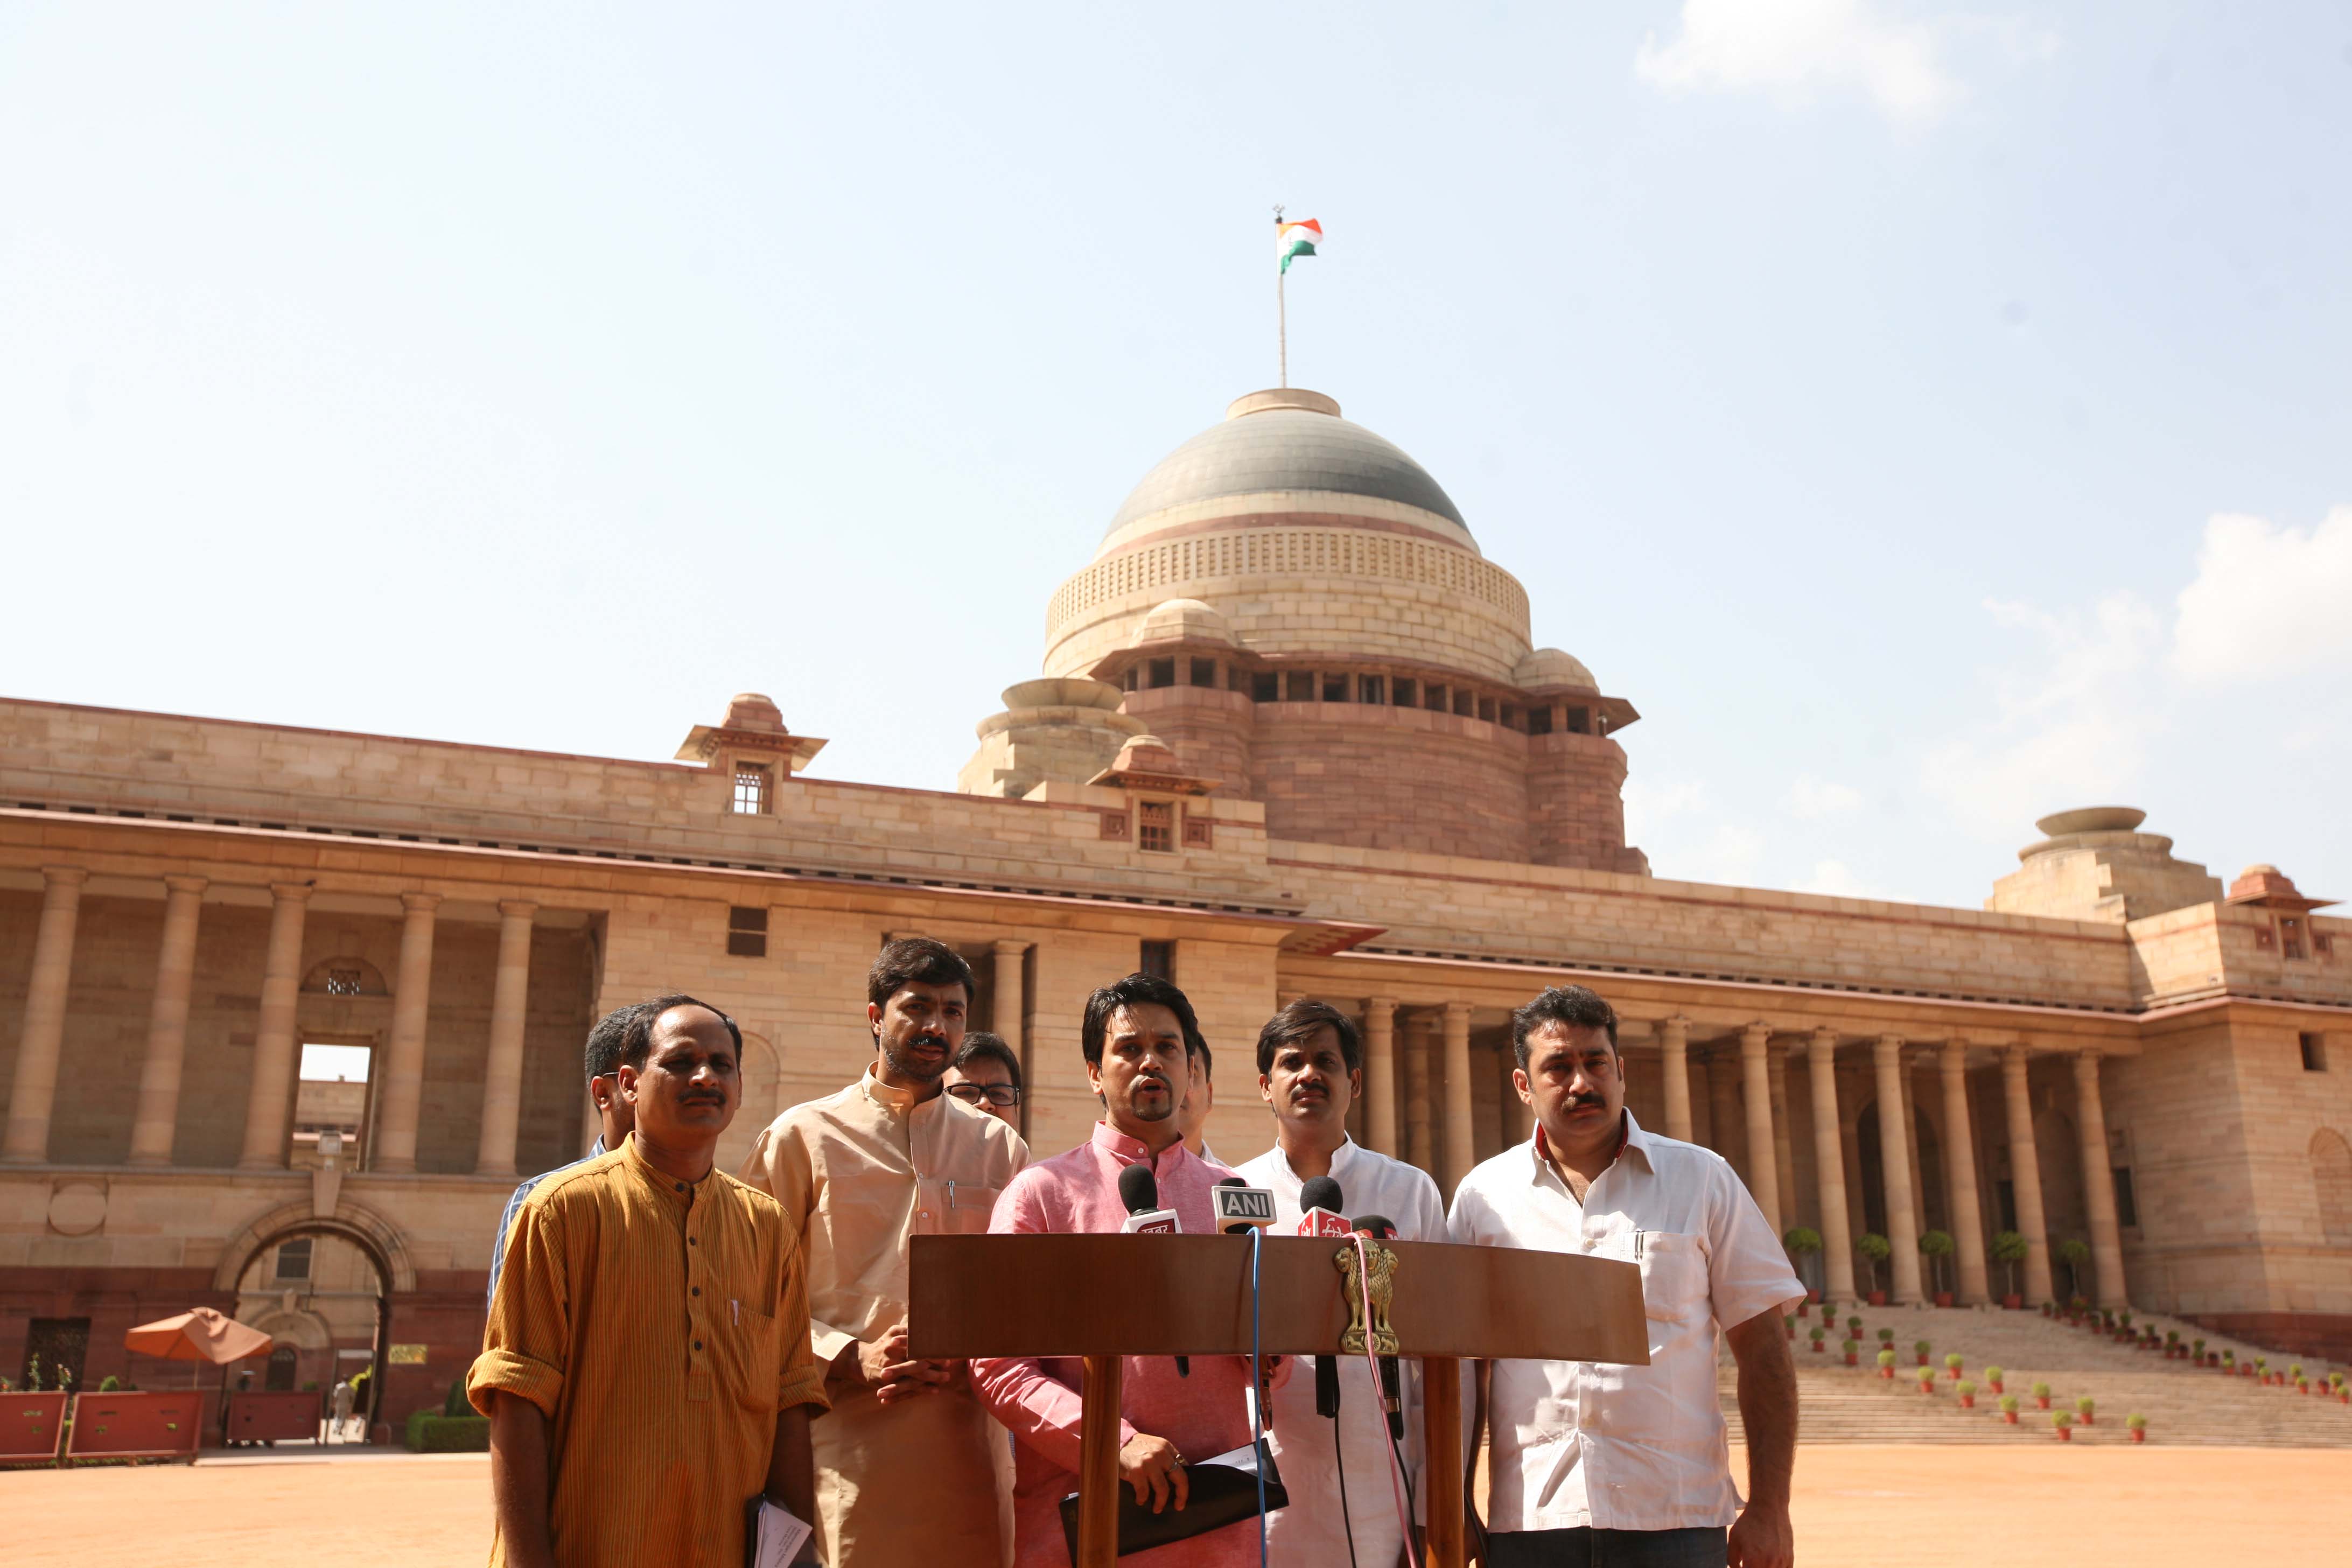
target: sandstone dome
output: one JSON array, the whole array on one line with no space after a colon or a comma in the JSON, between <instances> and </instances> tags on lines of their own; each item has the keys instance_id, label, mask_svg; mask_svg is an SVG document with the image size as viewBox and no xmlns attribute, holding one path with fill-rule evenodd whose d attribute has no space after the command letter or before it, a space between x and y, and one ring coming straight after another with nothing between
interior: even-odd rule
<instances>
[{"instance_id":1,"label":"sandstone dome","mask_svg":"<svg viewBox=\"0 0 2352 1568\"><path fill-rule=\"evenodd\" d=\"M1232 403L1223 420L1182 444L1149 472L1118 509L1105 537L1107 549L1135 525L1162 513L1223 500L1280 494L1352 498L1428 514L1453 525L1446 536L1475 550L1458 509L1437 481L1406 453L1380 436L1340 416L1338 402L1319 393L1293 388L1253 393ZM1295 510L1333 510L1328 502Z\"/></svg>"},{"instance_id":2,"label":"sandstone dome","mask_svg":"<svg viewBox=\"0 0 2352 1568\"><path fill-rule=\"evenodd\" d=\"M1209 605L1198 599L1180 598L1162 602L1145 616L1133 637L1136 644L1160 641L1205 641L1232 642L1234 637L1224 616Z\"/></svg>"},{"instance_id":3,"label":"sandstone dome","mask_svg":"<svg viewBox=\"0 0 2352 1568\"><path fill-rule=\"evenodd\" d=\"M1591 672L1581 661L1558 648L1540 648L1530 653L1517 664L1513 674L1514 684L1524 690L1535 690L1549 688L1570 688L1598 690L1597 682Z\"/></svg>"}]
</instances>

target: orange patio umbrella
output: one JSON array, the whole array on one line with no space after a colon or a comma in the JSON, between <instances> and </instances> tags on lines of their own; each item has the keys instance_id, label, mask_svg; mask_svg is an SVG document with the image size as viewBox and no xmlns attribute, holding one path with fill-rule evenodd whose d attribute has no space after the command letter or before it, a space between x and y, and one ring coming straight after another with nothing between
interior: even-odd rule
<instances>
[{"instance_id":1,"label":"orange patio umbrella","mask_svg":"<svg viewBox=\"0 0 2352 1568\"><path fill-rule=\"evenodd\" d=\"M268 1352L274 1342L271 1335L230 1318L212 1308L200 1308L129 1329L124 1342L129 1350L164 1359L218 1364L223 1367L223 1388L226 1393L228 1363Z\"/></svg>"}]
</instances>

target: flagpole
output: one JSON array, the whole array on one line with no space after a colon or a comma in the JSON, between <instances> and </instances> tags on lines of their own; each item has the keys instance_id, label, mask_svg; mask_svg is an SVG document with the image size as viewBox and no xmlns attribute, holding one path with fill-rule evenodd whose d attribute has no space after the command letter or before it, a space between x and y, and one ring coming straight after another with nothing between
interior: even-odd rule
<instances>
[{"instance_id":1,"label":"flagpole","mask_svg":"<svg viewBox=\"0 0 2352 1568\"><path fill-rule=\"evenodd\" d=\"M1277 256L1277 329L1278 349L1278 387L1286 388L1286 301L1285 292L1286 269ZM1277 203L1273 209L1279 237L1284 207Z\"/></svg>"}]
</instances>

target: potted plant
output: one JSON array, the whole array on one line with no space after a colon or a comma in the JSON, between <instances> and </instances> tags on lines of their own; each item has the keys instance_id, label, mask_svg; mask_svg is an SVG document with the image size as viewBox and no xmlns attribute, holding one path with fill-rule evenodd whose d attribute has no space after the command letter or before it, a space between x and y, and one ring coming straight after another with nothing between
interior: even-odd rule
<instances>
[{"instance_id":1,"label":"potted plant","mask_svg":"<svg viewBox=\"0 0 2352 1568\"><path fill-rule=\"evenodd\" d=\"M2032 1384L2031 1391L2036 1402L2037 1409L2046 1411L2051 1408L2052 1388L2048 1383L2037 1381Z\"/></svg>"},{"instance_id":2,"label":"potted plant","mask_svg":"<svg viewBox=\"0 0 2352 1568\"><path fill-rule=\"evenodd\" d=\"M2164 1336L2164 1352L2167 1359L2179 1359L2181 1352L2178 1331L2167 1330Z\"/></svg>"},{"instance_id":3,"label":"potted plant","mask_svg":"<svg viewBox=\"0 0 2352 1568\"><path fill-rule=\"evenodd\" d=\"M1978 1391L1978 1384L1972 1380L1961 1379L1956 1385L1959 1407L1965 1409L1975 1409L1975 1397Z\"/></svg>"},{"instance_id":4,"label":"potted plant","mask_svg":"<svg viewBox=\"0 0 2352 1568\"><path fill-rule=\"evenodd\" d=\"M2004 1368L1996 1364L1986 1367L1985 1376L1989 1391L1998 1396L2003 1393Z\"/></svg>"},{"instance_id":5,"label":"potted plant","mask_svg":"<svg viewBox=\"0 0 2352 1568\"><path fill-rule=\"evenodd\" d=\"M1918 1250L1928 1262L1934 1304L1939 1308L1950 1308L1954 1300L1953 1292L1944 1289L1944 1263L1956 1250L1955 1241L1949 1233L1940 1230L1928 1230L1920 1236L1917 1244Z\"/></svg>"},{"instance_id":6,"label":"potted plant","mask_svg":"<svg viewBox=\"0 0 2352 1568\"><path fill-rule=\"evenodd\" d=\"M2126 1415L2126 1426L2129 1435L2129 1440L2134 1443L2144 1443L2147 1418L2140 1413L2133 1413Z\"/></svg>"},{"instance_id":7,"label":"potted plant","mask_svg":"<svg viewBox=\"0 0 2352 1568\"><path fill-rule=\"evenodd\" d=\"M1891 1349L1895 1331L1891 1328L1881 1328L1877 1332L1877 1338L1883 1347Z\"/></svg>"},{"instance_id":8,"label":"potted plant","mask_svg":"<svg viewBox=\"0 0 2352 1568\"><path fill-rule=\"evenodd\" d=\"M1928 1366L1931 1351L1931 1346L1928 1341L1923 1339L1915 1342L1913 1348L1917 1359L1916 1364L1923 1368Z\"/></svg>"},{"instance_id":9,"label":"potted plant","mask_svg":"<svg viewBox=\"0 0 2352 1568\"><path fill-rule=\"evenodd\" d=\"M2253 1373L2262 1386L2268 1386L2270 1383L2270 1376L2267 1366L2267 1357L2256 1356L2253 1365Z\"/></svg>"},{"instance_id":10,"label":"potted plant","mask_svg":"<svg viewBox=\"0 0 2352 1568\"><path fill-rule=\"evenodd\" d=\"M1823 1351L1827 1333L1826 1328L1816 1324L1809 1331L1809 1338L1811 1351L1818 1354Z\"/></svg>"},{"instance_id":11,"label":"potted plant","mask_svg":"<svg viewBox=\"0 0 2352 1568\"><path fill-rule=\"evenodd\" d=\"M2002 1394L1998 1398L1998 1405L2006 1425L2015 1426L2020 1424L2020 1400L2018 1396Z\"/></svg>"},{"instance_id":12,"label":"potted plant","mask_svg":"<svg viewBox=\"0 0 2352 1568\"><path fill-rule=\"evenodd\" d=\"M1890 1381L1894 1378L1896 1354L1891 1348L1878 1352L1877 1363L1881 1379Z\"/></svg>"},{"instance_id":13,"label":"potted plant","mask_svg":"<svg viewBox=\"0 0 2352 1568\"><path fill-rule=\"evenodd\" d=\"M1842 1346L1845 1364L1850 1367L1858 1366L1861 1342L1858 1339L1849 1338L1843 1342Z\"/></svg>"},{"instance_id":14,"label":"potted plant","mask_svg":"<svg viewBox=\"0 0 2352 1568\"><path fill-rule=\"evenodd\" d=\"M2220 1353L2219 1363L2225 1375L2236 1375L2236 1358L2233 1349L2226 1349Z\"/></svg>"},{"instance_id":15,"label":"potted plant","mask_svg":"<svg viewBox=\"0 0 2352 1568\"><path fill-rule=\"evenodd\" d=\"M2282 1386L2303 1386L2305 1383L2304 1368L2300 1363L2290 1363L2288 1372Z\"/></svg>"},{"instance_id":16,"label":"potted plant","mask_svg":"<svg viewBox=\"0 0 2352 1568\"><path fill-rule=\"evenodd\" d=\"M2207 1357L2206 1342L2203 1338L2197 1338L2192 1342L2189 1356L2193 1363L2201 1366L2205 1364Z\"/></svg>"},{"instance_id":17,"label":"potted plant","mask_svg":"<svg viewBox=\"0 0 2352 1568\"><path fill-rule=\"evenodd\" d=\"M1935 1375L1933 1368L1922 1366L1917 1369L1917 1384L1922 1394L1932 1395L1935 1392Z\"/></svg>"},{"instance_id":18,"label":"potted plant","mask_svg":"<svg viewBox=\"0 0 2352 1568\"><path fill-rule=\"evenodd\" d=\"M1784 1314L1784 1331L1786 1339L1790 1342L1795 1341L1797 1320L1795 1314Z\"/></svg>"},{"instance_id":19,"label":"potted plant","mask_svg":"<svg viewBox=\"0 0 2352 1568\"><path fill-rule=\"evenodd\" d=\"M1885 1237L1874 1233L1865 1233L1855 1242L1855 1251L1867 1262L1870 1285L1867 1293L1868 1303L1873 1306L1884 1306L1887 1297L1879 1283L1879 1266L1891 1258L1892 1247Z\"/></svg>"},{"instance_id":20,"label":"potted plant","mask_svg":"<svg viewBox=\"0 0 2352 1568\"><path fill-rule=\"evenodd\" d=\"M1945 1357L1945 1363L1949 1379L1957 1382L1960 1380L1964 1365L1964 1356L1958 1352L1951 1352Z\"/></svg>"},{"instance_id":21,"label":"potted plant","mask_svg":"<svg viewBox=\"0 0 2352 1568\"><path fill-rule=\"evenodd\" d=\"M2058 1243L2054 1250L2056 1258L2067 1267L2069 1295L2075 1300L2084 1300L2084 1266L2090 1261L2092 1255L2088 1245L2077 1237L2069 1237Z\"/></svg>"},{"instance_id":22,"label":"potted plant","mask_svg":"<svg viewBox=\"0 0 2352 1568\"><path fill-rule=\"evenodd\" d=\"M1864 1325L1861 1317L1856 1315L1847 1317L1846 1327L1850 1336L1858 1339L1861 1335Z\"/></svg>"},{"instance_id":23,"label":"potted plant","mask_svg":"<svg viewBox=\"0 0 2352 1568\"><path fill-rule=\"evenodd\" d=\"M2081 1425L2088 1426L2095 1425L2095 1400L2089 1396L2081 1396L2075 1402L2075 1407Z\"/></svg>"},{"instance_id":24,"label":"potted plant","mask_svg":"<svg viewBox=\"0 0 2352 1568\"><path fill-rule=\"evenodd\" d=\"M1796 1265L1801 1279L1811 1272L1811 1260L1822 1251L1824 1243L1820 1232L1811 1227L1799 1226L1792 1227L1783 1234L1784 1247ZM1818 1292L1808 1284L1805 1300L1799 1306L1799 1315L1805 1315L1808 1304L1820 1297Z\"/></svg>"},{"instance_id":25,"label":"potted plant","mask_svg":"<svg viewBox=\"0 0 2352 1568\"><path fill-rule=\"evenodd\" d=\"M2030 1245L2022 1234L2013 1231L2001 1231L1993 1236L1988 1255L1992 1261L2005 1266L2007 1289L2000 1303L2006 1310L2021 1310L2024 1303L2019 1282L2019 1269L2028 1257ZM2046 1301L2041 1304L2044 1317L2054 1316L2055 1309L2052 1303Z\"/></svg>"},{"instance_id":26,"label":"potted plant","mask_svg":"<svg viewBox=\"0 0 2352 1568\"><path fill-rule=\"evenodd\" d=\"M2060 1441L2071 1441L2072 1416L2067 1411L2053 1412L2052 1425Z\"/></svg>"}]
</instances>

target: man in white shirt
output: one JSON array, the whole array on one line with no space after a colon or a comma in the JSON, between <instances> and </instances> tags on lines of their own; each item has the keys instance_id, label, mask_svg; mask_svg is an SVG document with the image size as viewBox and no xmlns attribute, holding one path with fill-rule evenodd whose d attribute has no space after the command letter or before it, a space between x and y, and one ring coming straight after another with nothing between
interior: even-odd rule
<instances>
[{"instance_id":1,"label":"man in white shirt","mask_svg":"<svg viewBox=\"0 0 2352 1568\"><path fill-rule=\"evenodd\" d=\"M1318 1175L1337 1181L1348 1216L1384 1215L1402 1240L1444 1241L1447 1234L1442 1198L1430 1176L1417 1168L1365 1149L1349 1139L1345 1121L1361 1085L1361 1045L1355 1022L1324 1002L1305 1000L1287 1005L1263 1026L1256 1045L1260 1091L1276 1118L1276 1147L1236 1170L1252 1184L1274 1193L1277 1234L1290 1234L1300 1215L1302 1184ZM1317 1357L1305 1357L1273 1396L1270 1441L1291 1502L1268 1519L1269 1546L1276 1561L1339 1565L1353 1561L1359 1568L1395 1568L1402 1560L1402 1529L1391 1480L1389 1434L1372 1373L1360 1356L1341 1358L1339 1414L1335 1422L1316 1413ZM1417 1363L1407 1363L1405 1458L1416 1499L1422 1494Z\"/></svg>"},{"instance_id":2,"label":"man in white shirt","mask_svg":"<svg viewBox=\"0 0 2352 1568\"><path fill-rule=\"evenodd\" d=\"M1527 1247L1629 1259L1641 1265L1651 1362L1647 1367L1585 1363L1504 1361L1493 1364L1489 1568L1584 1568L1600 1561L1621 1568L1791 1568L1793 1548L1788 1505L1797 1422L1795 1373L1780 1319L1804 1291L1760 1211L1728 1164L1714 1152L1644 1131L1625 1109L1614 1011L1591 990L1549 988L1514 1015L1515 1086L1538 1120L1534 1138L1472 1169L1456 1192L1448 1225L1455 1243ZM1732 1479L1716 1382L1717 1331L1728 1341L1738 1367L1738 1396L1749 1454L1749 1495L1743 1510Z\"/></svg>"}]
</instances>

